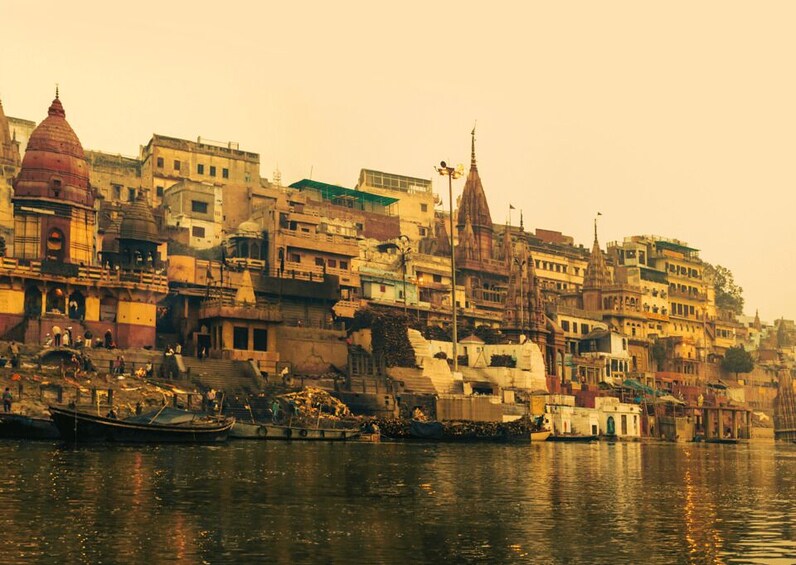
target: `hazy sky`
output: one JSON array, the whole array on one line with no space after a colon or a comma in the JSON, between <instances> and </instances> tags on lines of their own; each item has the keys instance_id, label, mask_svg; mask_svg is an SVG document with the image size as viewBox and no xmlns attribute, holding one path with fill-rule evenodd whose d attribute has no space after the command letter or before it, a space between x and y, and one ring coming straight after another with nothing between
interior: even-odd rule
<instances>
[{"instance_id":1,"label":"hazy sky","mask_svg":"<svg viewBox=\"0 0 796 565\"><path fill-rule=\"evenodd\" d=\"M796 275L793 222L796 142L795 4L791 2L433 2L106 2L37 2L0 0L0 95L7 115L41 121L58 82L68 119L86 148L134 156L153 134L238 141L242 149L260 153L263 177L280 168L284 184L306 177L353 188L362 167L427 178L434 177L433 165L441 161L469 163L470 132L477 119L477 160L494 221L506 221L509 203L524 211L526 228L558 229L590 247L594 213L601 211L601 245L636 233L678 238L701 250L702 259L729 267L744 290L748 314L759 308L762 319L796 318L796 299L790 282ZM447 207L447 186L435 180Z\"/></svg>"}]
</instances>

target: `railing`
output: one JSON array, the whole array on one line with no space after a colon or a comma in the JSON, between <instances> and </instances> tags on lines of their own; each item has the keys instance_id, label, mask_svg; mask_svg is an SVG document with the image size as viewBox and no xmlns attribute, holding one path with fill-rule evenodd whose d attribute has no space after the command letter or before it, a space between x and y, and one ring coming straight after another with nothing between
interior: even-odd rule
<instances>
[{"instance_id":1,"label":"railing","mask_svg":"<svg viewBox=\"0 0 796 565\"><path fill-rule=\"evenodd\" d=\"M84 280L114 283L121 282L129 282L139 284L155 286L168 286L168 278L165 274L161 274L150 271L120 270L97 266L87 265L79 265L77 272L77 277ZM0 261L0 271L12 272L16 274L27 275L34 277L53 276L57 275L42 275L41 261L31 261L26 264L20 263L19 259L3 257Z\"/></svg>"}]
</instances>

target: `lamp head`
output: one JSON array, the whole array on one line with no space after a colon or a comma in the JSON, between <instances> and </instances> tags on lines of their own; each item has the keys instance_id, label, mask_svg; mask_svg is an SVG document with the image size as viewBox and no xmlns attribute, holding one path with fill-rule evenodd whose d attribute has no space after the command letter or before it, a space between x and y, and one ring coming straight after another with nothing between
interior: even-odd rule
<instances>
[{"instance_id":1,"label":"lamp head","mask_svg":"<svg viewBox=\"0 0 796 565\"><path fill-rule=\"evenodd\" d=\"M440 162L440 167L443 169L447 168L447 165L445 161L444 160Z\"/></svg>"}]
</instances>

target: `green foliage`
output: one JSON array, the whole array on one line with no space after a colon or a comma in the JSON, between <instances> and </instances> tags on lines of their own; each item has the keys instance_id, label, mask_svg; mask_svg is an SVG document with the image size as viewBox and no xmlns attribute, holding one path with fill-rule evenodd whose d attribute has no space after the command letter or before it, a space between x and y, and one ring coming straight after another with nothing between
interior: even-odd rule
<instances>
[{"instance_id":1,"label":"green foliage","mask_svg":"<svg viewBox=\"0 0 796 565\"><path fill-rule=\"evenodd\" d=\"M663 364L667 356L667 349L664 342L661 340L656 340L651 348L651 354L656 363L658 370L662 370Z\"/></svg>"},{"instance_id":2,"label":"green foliage","mask_svg":"<svg viewBox=\"0 0 796 565\"><path fill-rule=\"evenodd\" d=\"M705 272L713 282L716 306L722 309L730 311L738 315L742 315L744 305L743 288L735 283L732 272L727 268L720 265L712 265L705 262Z\"/></svg>"},{"instance_id":3,"label":"green foliage","mask_svg":"<svg viewBox=\"0 0 796 565\"><path fill-rule=\"evenodd\" d=\"M179 255L195 257L199 259L220 261L222 257L221 245L220 245L206 249L196 249L176 241L168 241L168 255Z\"/></svg>"},{"instance_id":4,"label":"green foliage","mask_svg":"<svg viewBox=\"0 0 796 565\"><path fill-rule=\"evenodd\" d=\"M748 373L752 371L754 367L754 363L751 354L744 349L743 346L738 346L729 348L721 362L721 368L726 371L737 374L740 373Z\"/></svg>"},{"instance_id":5,"label":"green foliage","mask_svg":"<svg viewBox=\"0 0 796 565\"><path fill-rule=\"evenodd\" d=\"M516 367L516 359L510 355L506 354L499 354L497 355L492 355L490 362L490 366L495 367L509 367L513 368Z\"/></svg>"}]
</instances>

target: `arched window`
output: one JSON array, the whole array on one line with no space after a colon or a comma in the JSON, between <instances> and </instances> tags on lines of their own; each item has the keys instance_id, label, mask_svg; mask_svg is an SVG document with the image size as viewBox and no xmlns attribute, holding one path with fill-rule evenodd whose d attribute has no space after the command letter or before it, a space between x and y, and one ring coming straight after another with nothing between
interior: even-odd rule
<instances>
[{"instance_id":1,"label":"arched window","mask_svg":"<svg viewBox=\"0 0 796 565\"><path fill-rule=\"evenodd\" d=\"M46 242L46 259L52 261L63 262L65 258L65 240L63 232L59 228L54 228L49 231Z\"/></svg>"}]
</instances>

